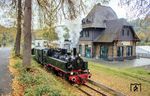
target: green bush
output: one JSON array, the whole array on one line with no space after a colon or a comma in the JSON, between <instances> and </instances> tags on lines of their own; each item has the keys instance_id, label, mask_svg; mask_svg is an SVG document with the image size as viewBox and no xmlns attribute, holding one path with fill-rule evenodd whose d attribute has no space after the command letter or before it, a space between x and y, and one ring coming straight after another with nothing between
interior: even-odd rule
<instances>
[{"instance_id":1,"label":"green bush","mask_svg":"<svg viewBox=\"0 0 150 96\"><path fill-rule=\"evenodd\" d=\"M21 74L19 78L19 81L21 81L21 83L28 87L28 86L32 86L38 84L42 83L41 82L40 78L38 76L34 76L30 73L26 72L25 72L21 73Z\"/></svg>"},{"instance_id":2,"label":"green bush","mask_svg":"<svg viewBox=\"0 0 150 96\"><path fill-rule=\"evenodd\" d=\"M54 89L48 85L40 85L36 86L33 90L32 87L26 90L25 92L25 96L40 96L44 95L49 96L61 96L60 93L60 91Z\"/></svg>"},{"instance_id":3,"label":"green bush","mask_svg":"<svg viewBox=\"0 0 150 96\"><path fill-rule=\"evenodd\" d=\"M19 59L16 64L14 64L13 68L17 69L17 70L22 68L22 64L21 66Z\"/></svg>"},{"instance_id":4,"label":"green bush","mask_svg":"<svg viewBox=\"0 0 150 96\"><path fill-rule=\"evenodd\" d=\"M17 61L15 65L13 67L18 70L19 74L18 80L20 83L20 84L24 86L24 95L27 96L43 96L41 95L46 96L71 96L69 95L74 96L69 92L71 91L67 91L63 86L61 82L57 81L57 79L52 74L47 72L44 68L41 68L44 66L42 66L35 61L33 59L32 62L31 69L27 71L24 69L21 63L21 59L19 58L14 58L18 60Z\"/></svg>"}]
</instances>

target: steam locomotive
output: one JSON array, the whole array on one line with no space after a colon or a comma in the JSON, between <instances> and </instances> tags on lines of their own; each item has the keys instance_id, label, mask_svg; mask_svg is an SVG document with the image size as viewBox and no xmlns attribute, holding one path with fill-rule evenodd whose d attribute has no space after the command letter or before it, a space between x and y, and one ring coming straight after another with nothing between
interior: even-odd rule
<instances>
[{"instance_id":1,"label":"steam locomotive","mask_svg":"<svg viewBox=\"0 0 150 96\"><path fill-rule=\"evenodd\" d=\"M68 53L66 49L56 49L40 48L34 48L34 50L32 50L32 54L34 55L35 60L39 62L40 64L44 65L47 69L51 71L55 74L64 78L68 80L69 82L77 84L82 84L86 83L87 79L91 77L90 70L88 68L88 62L85 62L80 56L76 54L76 49L74 48L72 53L74 54Z\"/></svg>"}]
</instances>

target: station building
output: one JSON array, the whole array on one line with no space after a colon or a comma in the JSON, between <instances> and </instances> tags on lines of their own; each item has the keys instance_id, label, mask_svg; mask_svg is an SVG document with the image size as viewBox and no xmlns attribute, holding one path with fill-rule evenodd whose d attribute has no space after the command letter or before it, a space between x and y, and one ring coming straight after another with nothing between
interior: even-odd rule
<instances>
[{"instance_id":1,"label":"station building","mask_svg":"<svg viewBox=\"0 0 150 96\"><path fill-rule=\"evenodd\" d=\"M99 2L98 4L96 4L86 17L82 20L82 31L80 32L80 36L78 46L78 50L81 55L90 58L101 58L107 60L115 60L134 59L136 56L136 42L140 41L133 28L125 19L118 19L117 15L116 14L111 7L101 5Z\"/></svg>"}]
</instances>

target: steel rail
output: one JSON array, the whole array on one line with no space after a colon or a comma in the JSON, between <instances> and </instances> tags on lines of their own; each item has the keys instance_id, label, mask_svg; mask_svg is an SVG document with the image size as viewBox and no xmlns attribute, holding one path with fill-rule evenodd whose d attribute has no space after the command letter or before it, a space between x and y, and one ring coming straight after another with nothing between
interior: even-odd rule
<instances>
[{"instance_id":1,"label":"steel rail","mask_svg":"<svg viewBox=\"0 0 150 96\"><path fill-rule=\"evenodd\" d=\"M85 84L81 86L84 86L90 89L91 90L96 92L102 96L107 96L107 95L91 87L86 84ZM88 96L95 96L89 93L85 90L84 90L78 86L76 86L77 88Z\"/></svg>"},{"instance_id":2,"label":"steel rail","mask_svg":"<svg viewBox=\"0 0 150 96\"><path fill-rule=\"evenodd\" d=\"M113 92L114 95L119 96L126 96L126 95L120 92L109 87L103 84L99 83L96 82L92 80L88 80L89 83L94 85L105 90L107 90Z\"/></svg>"},{"instance_id":3,"label":"steel rail","mask_svg":"<svg viewBox=\"0 0 150 96\"><path fill-rule=\"evenodd\" d=\"M107 96L107 95L91 87L86 84L83 85L87 87L89 88L90 88L90 89L95 91L103 96Z\"/></svg>"},{"instance_id":4,"label":"steel rail","mask_svg":"<svg viewBox=\"0 0 150 96\"><path fill-rule=\"evenodd\" d=\"M93 96L90 94L86 91L76 86L76 88L77 88L88 96Z\"/></svg>"}]
</instances>

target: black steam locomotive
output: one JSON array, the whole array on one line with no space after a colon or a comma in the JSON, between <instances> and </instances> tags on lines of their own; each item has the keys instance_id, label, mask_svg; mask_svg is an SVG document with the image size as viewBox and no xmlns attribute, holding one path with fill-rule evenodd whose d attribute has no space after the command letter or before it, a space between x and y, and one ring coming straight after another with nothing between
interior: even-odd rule
<instances>
[{"instance_id":1,"label":"black steam locomotive","mask_svg":"<svg viewBox=\"0 0 150 96\"><path fill-rule=\"evenodd\" d=\"M39 48L35 48L33 52L33 49L32 52L34 56L34 57L37 61L43 65L49 70L53 71L55 74L67 79L68 80L73 83L79 84L83 84L86 83L87 79L91 77L91 75L88 68L88 63L83 60L80 56L76 54L76 49L74 48L72 53L68 53L66 49L55 49Z\"/></svg>"}]
</instances>

